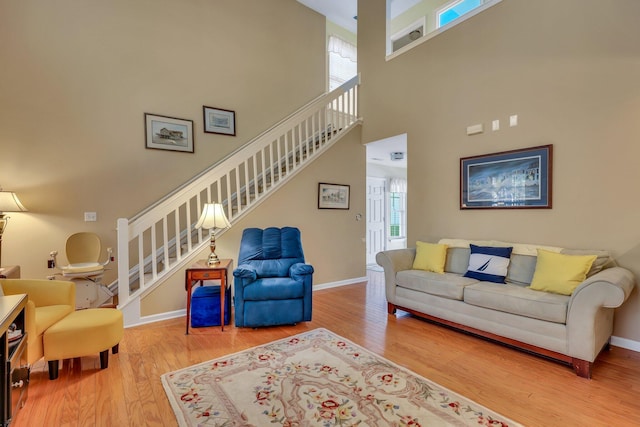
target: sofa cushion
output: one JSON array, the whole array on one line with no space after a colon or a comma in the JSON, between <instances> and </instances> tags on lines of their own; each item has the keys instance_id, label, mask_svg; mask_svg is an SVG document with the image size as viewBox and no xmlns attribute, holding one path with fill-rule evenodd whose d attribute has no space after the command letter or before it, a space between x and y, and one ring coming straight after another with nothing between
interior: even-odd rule
<instances>
[{"instance_id":1,"label":"sofa cushion","mask_svg":"<svg viewBox=\"0 0 640 427\"><path fill-rule=\"evenodd\" d=\"M487 282L479 282L464 288L464 302L472 305L542 320L557 323L566 323L567 310L570 297L553 293L539 292L520 286L512 284L498 284Z\"/></svg>"},{"instance_id":2,"label":"sofa cushion","mask_svg":"<svg viewBox=\"0 0 640 427\"><path fill-rule=\"evenodd\" d=\"M417 241L416 244L416 255L413 264L413 269L429 271L437 273L444 273L444 268L446 260L447 250L447 245L435 244Z\"/></svg>"},{"instance_id":3,"label":"sofa cushion","mask_svg":"<svg viewBox=\"0 0 640 427\"><path fill-rule=\"evenodd\" d=\"M472 284L477 283L477 279L468 278L452 273L445 273L441 274L437 273L419 270L406 270L397 272L396 281L397 286L438 296L451 299L462 300L465 287Z\"/></svg>"},{"instance_id":4,"label":"sofa cushion","mask_svg":"<svg viewBox=\"0 0 640 427\"><path fill-rule=\"evenodd\" d=\"M471 253L469 259L469 266L464 276L474 278L478 280L499 283L505 283L505 278L507 274L512 248L510 247L495 247L479 246L472 244L470 245Z\"/></svg>"},{"instance_id":5,"label":"sofa cushion","mask_svg":"<svg viewBox=\"0 0 640 427\"><path fill-rule=\"evenodd\" d=\"M530 288L534 290L557 293L563 295L571 295L577 286L585 280L586 276L597 257L596 255L569 255L551 252L539 249L536 269L531 284Z\"/></svg>"}]
</instances>

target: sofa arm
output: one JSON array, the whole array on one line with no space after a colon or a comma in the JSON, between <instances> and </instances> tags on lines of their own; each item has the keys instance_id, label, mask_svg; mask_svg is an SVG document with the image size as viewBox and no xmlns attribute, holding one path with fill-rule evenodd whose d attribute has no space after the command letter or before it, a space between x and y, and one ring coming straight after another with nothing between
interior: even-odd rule
<instances>
[{"instance_id":1,"label":"sofa arm","mask_svg":"<svg viewBox=\"0 0 640 427\"><path fill-rule=\"evenodd\" d=\"M604 270L588 278L576 288L571 297L568 305L567 320L567 338L569 355L588 361L593 361L601 349L608 341L613 331L613 309L622 305L628 298L635 285L634 275L627 269L620 267L613 267Z\"/></svg>"},{"instance_id":2,"label":"sofa arm","mask_svg":"<svg viewBox=\"0 0 640 427\"><path fill-rule=\"evenodd\" d=\"M4 293L8 295L25 293L23 294L28 294L29 298L35 305L35 307L39 307L55 305L69 305L75 308L76 291L75 291L75 282L60 280L30 279L2 279L2 285Z\"/></svg>"},{"instance_id":3,"label":"sofa arm","mask_svg":"<svg viewBox=\"0 0 640 427\"><path fill-rule=\"evenodd\" d=\"M397 272L412 269L416 252L416 248L409 248L405 249L401 249L382 251L376 254L376 263L384 268L386 298L389 303L395 303L395 290L396 284L395 280Z\"/></svg>"}]
</instances>

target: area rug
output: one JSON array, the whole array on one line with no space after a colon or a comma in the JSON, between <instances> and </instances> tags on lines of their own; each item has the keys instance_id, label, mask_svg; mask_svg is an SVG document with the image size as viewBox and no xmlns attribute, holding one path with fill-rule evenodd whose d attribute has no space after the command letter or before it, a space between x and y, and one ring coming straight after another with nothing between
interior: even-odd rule
<instances>
[{"instance_id":1,"label":"area rug","mask_svg":"<svg viewBox=\"0 0 640 427\"><path fill-rule=\"evenodd\" d=\"M444 388L325 329L316 329L307 332L183 369L162 375L161 380L180 426L362 426L518 426L520 425L462 396Z\"/></svg>"}]
</instances>

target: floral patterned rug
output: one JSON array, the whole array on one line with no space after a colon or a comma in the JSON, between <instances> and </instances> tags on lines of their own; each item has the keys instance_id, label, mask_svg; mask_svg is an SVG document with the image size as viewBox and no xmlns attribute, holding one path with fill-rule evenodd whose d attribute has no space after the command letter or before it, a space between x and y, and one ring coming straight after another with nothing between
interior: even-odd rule
<instances>
[{"instance_id":1,"label":"floral patterned rug","mask_svg":"<svg viewBox=\"0 0 640 427\"><path fill-rule=\"evenodd\" d=\"M180 426L381 426L520 426L514 422L381 357L325 329L316 329L307 332L163 375L161 379Z\"/></svg>"}]
</instances>

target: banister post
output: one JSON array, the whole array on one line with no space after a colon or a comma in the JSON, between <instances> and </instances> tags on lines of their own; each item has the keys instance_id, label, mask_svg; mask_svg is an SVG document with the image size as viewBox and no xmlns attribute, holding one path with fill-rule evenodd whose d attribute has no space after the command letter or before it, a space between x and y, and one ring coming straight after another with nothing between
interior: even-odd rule
<instances>
[{"instance_id":1,"label":"banister post","mask_svg":"<svg viewBox=\"0 0 640 427\"><path fill-rule=\"evenodd\" d=\"M119 218L117 221L117 237L118 287L118 297L119 305L121 305L129 299L130 290L129 275L129 222L127 218Z\"/></svg>"}]
</instances>

